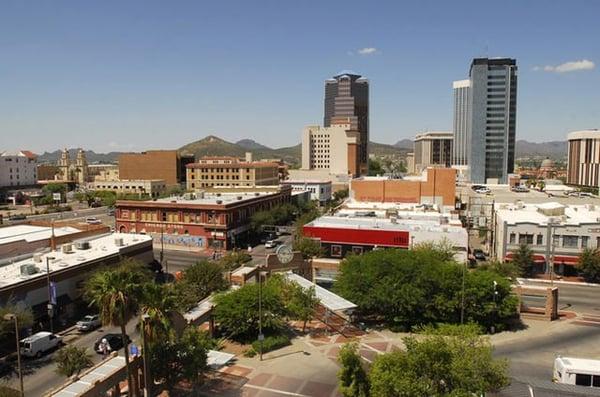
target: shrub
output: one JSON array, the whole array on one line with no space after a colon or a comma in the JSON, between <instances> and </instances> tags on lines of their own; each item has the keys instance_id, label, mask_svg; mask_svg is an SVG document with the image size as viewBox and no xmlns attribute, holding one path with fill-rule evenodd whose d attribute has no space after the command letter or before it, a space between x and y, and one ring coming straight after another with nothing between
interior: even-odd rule
<instances>
[{"instance_id":1,"label":"shrub","mask_svg":"<svg viewBox=\"0 0 600 397\"><path fill-rule=\"evenodd\" d=\"M289 337L285 335L281 334L280 335L276 335L265 337L262 348L264 353L265 353L282 348L291 344ZM256 340L257 341L252 342L252 349L256 352L260 352L260 341Z\"/></svg>"}]
</instances>

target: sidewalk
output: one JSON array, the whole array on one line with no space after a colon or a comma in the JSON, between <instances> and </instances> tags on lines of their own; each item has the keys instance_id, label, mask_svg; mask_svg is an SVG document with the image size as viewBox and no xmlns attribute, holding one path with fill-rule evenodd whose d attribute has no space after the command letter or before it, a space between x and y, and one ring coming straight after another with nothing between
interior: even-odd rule
<instances>
[{"instance_id":1,"label":"sidewalk","mask_svg":"<svg viewBox=\"0 0 600 397\"><path fill-rule=\"evenodd\" d=\"M551 280L543 278L517 278L517 282L522 285L524 281L531 282L535 282L551 284L552 283L556 284L581 286L598 287L600 288L600 284L583 282L584 281L571 281L555 280L557 279Z\"/></svg>"}]
</instances>

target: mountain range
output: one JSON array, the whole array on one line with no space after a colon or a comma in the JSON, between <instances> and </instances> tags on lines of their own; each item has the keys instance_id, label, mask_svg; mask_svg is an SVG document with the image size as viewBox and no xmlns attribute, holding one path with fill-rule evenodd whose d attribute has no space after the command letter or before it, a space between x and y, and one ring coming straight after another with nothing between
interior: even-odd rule
<instances>
[{"instance_id":1,"label":"mountain range","mask_svg":"<svg viewBox=\"0 0 600 397\"><path fill-rule=\"evenodd\" d=\"M197 158L210 155L215 156L227 156L244 157L246 152L252 152L255 159L280 158L289 163L298 165L301 160L301 144L279 148L272 148L250 139L243 139L236 142L230 142L213 135L210 135L197 141L186 144L177 150L183 153L192 154ZM564 158L567 151L567 141L555 141L539 143L530 142L525 140L517 140L516 145L516 157L532 156L549 157L557 159ZM413 141L409 139L402 139L392 145L374 142L370 142L370 152L376 156L403 156L413 150ZM98 153L87 150L85 155L89 163L114 163L118 161L118 156L123 152ZM52 152L45 152L37 158L40 163L56 163L61 155L60 149ZM70 157L74 159L78 149L69 149Z\"/></svg>"}]
</instances>

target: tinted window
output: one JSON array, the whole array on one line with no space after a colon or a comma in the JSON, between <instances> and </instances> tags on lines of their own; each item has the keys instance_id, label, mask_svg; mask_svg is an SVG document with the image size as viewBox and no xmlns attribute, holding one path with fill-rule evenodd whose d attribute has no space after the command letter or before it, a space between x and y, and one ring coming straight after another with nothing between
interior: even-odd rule
<instances>
[{"instance_id":1,"label":"tinted window","mask_svg":"<svg viewBox=\"0 0 600 397\"><path fill-rule=\"evenodd\" d=\"M598 375L597 375L593 377L593 387L597 387L600 388L600 376Z\"/></svg>"},{"instance_id":2,"label":"tinted window","mask_svg":"<svg viewBox=\"0 0 600 397\"><path fill-rule=\"evenodd\" d=\"M585 386L591 386L592 382L592 377L591 375L583 374L576 374L576 378L575 383L576 385Z\"/></svg>"}]
</instances>

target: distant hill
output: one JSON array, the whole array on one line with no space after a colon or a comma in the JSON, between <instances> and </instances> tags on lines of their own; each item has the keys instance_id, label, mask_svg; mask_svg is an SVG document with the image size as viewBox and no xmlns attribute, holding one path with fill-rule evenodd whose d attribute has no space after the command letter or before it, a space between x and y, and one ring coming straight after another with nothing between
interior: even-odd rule
<instances>
[{"instance_id":1,"label":"distant hill","mask_svg":"<svg viewBox=\"0 0 600 397\"><path fill-rule=\"evenodd\" d=\"M98 153L88 150L84 152L88 163L117 163L119 155L122 153L120 152ZM56 163L59 159L62 153L62 150L58 150L51 152L45 152L38 156L38 163ZM72 148L68 149L71 160L75 160L79 148Z\"/></svg>"},{"instance_id":2,"label":"distant hill","mask_svg":"<svg viewBox=\"0 0 600 397\"><path fill-rule=\"evenodd\" d=\"M243 139L236 142L234 143L237 145L247 149L254 150L268 150L272 149L255 141L251 139Z\"/></svg>"},{"instance_id":3,"label":"distant hill","mask_svg":"<svg viewBox=\"0 0 600 397\"><path fill-rule=\"evenodd\" d=\"M412 151L412 145L410 148L400 147L393 145L378 143L371 141L369 145L369 153L376 156L405 156L407 153Z\"/></svg>"},{"instance_id":4,"label":"distant hill","mask_svg":"<svg viewBox=\"0 0 600 397\"><path fill-rule=\"evenodd\" d=\"M402 139L395 143L393 146L398 148L407 149L413 150L414 146L413 140L409 139Z\"/></svg>"},{"instance_id":5,"label":"distant hill","mask_svg":"<svg viewBox=\"0 0 600 397\"><path fill-rule=\"evenodd\" d=\"M194 154L196 158L207 156L233 156L243 158L246 152L252 152L255 159L270 158L281 158L289 163L296 164L300 162L301 152L300 145L275 149L270 148L249 139L240 141L237 143L232 143L212 135L210 135L202 139L182 146L178 151L185 152Z\"/></svg>"},{"instance_id":6,"label":"distant hill","mask_svg":"<svg viewBox=\"0 0 600 397\"><path fill-rule=\"evenodd\" d=\"M530 142L523 140L517 140L516 145L516 157L538 156L545 157L549 157L557 159L563 158L567 156L567 141L554 141L538 143Z\"/></svg>"}]
</instances>

